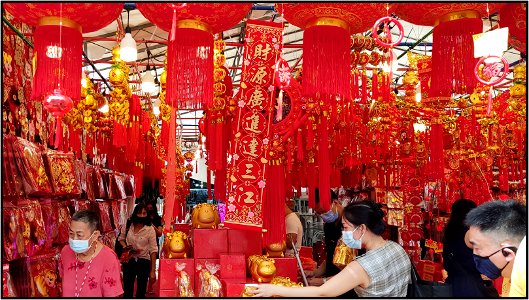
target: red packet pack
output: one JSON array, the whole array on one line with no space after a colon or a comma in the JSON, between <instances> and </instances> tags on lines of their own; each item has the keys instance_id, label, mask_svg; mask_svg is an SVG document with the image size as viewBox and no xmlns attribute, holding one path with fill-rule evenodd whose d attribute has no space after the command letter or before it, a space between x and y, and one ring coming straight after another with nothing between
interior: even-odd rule
<instances>
[{"instance_id":1,"label":"red packet pack","mask_svg":"<svg viewBox=\"0 0 529 300\"><path fill-rule=\"evenodd\" d=\"M114 172L108 170L107 169L105 174L104 174L106 190L107 190L107 195L108 199L119 199L117 193L116 188L115 177Z\"/></svg>"},{"instance_id":2,"label":"red packet pack","mask_svg":"<svg viewBox=\"0 0 529 300\"><path fill-rule=\"evenodd\" d=\"M58 223L58 210L56 205L49 200L41 204L42 211L45 230L46 234L46 239L45 246L47 248L51 248L54 240L56 240L59 232Z\"/></svg>"},{"instance_id":3,"label":"red packet pack","mask_svg":"<svg viewBox=\"0 0 529 300\"><path fill-rule=\"evenodd\" d=\"M113 188L115 192L115 195L117 199L125 199L127 196L125 188L125 183L126 177L124 174L114 173L114 182Z\"/></svg>"},{"instance_id":4,"label":"red packet pack","mask_svg":"<svg viewBox=\"0 0 529 300\"><path fill-rule=\"evenodd\" d=\"M103 233L102 243L112 249L114 248L116 240L117 237L115 232L114 231L110 231L104 234Z\"/></svg>"},{"instance_id":5,"label":"red packet pack","mask_svg":"<svg viewBox=\"0 0 529 300\"><path fill-rule=\"evenodd\" d=\"M94 177L95 179L95 168L92 166L87 164L85 167L86 177L86 198L91 201L95 201L96 187Z\"/></svg>"},{"instance_id":6,"label":"red packet pack","mask_svg":"<svg viewBox=\"0 0 529 300\"><path fill-rule=\"evenodd\" d=\"M45 247L46 239L46 235L41 206L37 200L28 200L24 203L21 203L20 208L22 215L22 236L23 234L25 252L28 256L38 255Z\"/></svg>"},{"instance_id":7,"label":"red packet pack","mask_svg":"<svg viewBox=\"0 0 529 300\"><path fill-rule=\"evenodd\" d=\"M90 209L90 201L86 200L79 200L75 201L75 212L79 212L78 211Z\"/></svg>"},{"instance_id":8,"label":"red packet pack","mask_svg":"<svg viewBox=\"0 0 529 300\"><path fill-rule=\"evenodd\" d=\"M119 200L117 201L111 201L110 205L111 207L111 214L112 212L111 218L111 222L113 229L117 229L120 230L121 228L119 221L120 221L120 211L119 213L120 207L120 202Z\"/></svg>"},{"instance_id":9,"label":"red packet pack","mask_svg":"<svg viewBox=\"0 0 529 300\"><path fill-rule=\"evenodd\" d=\"M53 204L57 207L58 215L58 234L56 238L53 243L57 245L62 245L68 243L69 237L69 228L71 220L71 215L69 205L70 200L66 201L60 202Z\"/></svg>"},{"instance_id":10,"label":"red packet pack","mask_svg":"<svg viewBox=\"0 0 529 300\"><path fill-rule=\"evenodd\" d=\"M54 195L75 195L79 196L80 194L78 183L75 176L74 161L74 153L66 153L48 149L43 155L46 168L50 177Z\"/></svg>"},{"instance_id":11,"label":"red packet pack","mask_svg":"<svg viewBox=\"0 0 529 300\"><path fill-rule=\"evenodd\" d=\"M107 193L105 183L103 178L104 176L105 171L102 169L98 167L94 167L94 175L92 179L93 181L94 191L94 195L96 199L107 199Z\"/></svg>"},{"instance_id":12,"label":"red packet pack","mask_svg":"<svg viewBox=\"0 0 529 300\"><path fill-rule=\"evenodd\" d=\"M135 180L133 175L125 175L126 177L124 183L125 189L125 193L127 197L131 197L134 196L134 188L135 184L134 180Z\"/></svg>"},{"instance_id":13,"label":"red packet pack","mask_svg":"<svg viewBox=\"0 0 529 300\"><path fill-rule=\"evenodd\" d=\"M86 163L81 160L75 160L74 163L75 174L76 180L78 184L78 188L81 193L86 191L87 190L86 181L87 176L86 171Z\"/></svg>"},{"instance_id":14,"label":"red packet pack","mask_svg":"<svg viewBox=\"0 0 529 300\"><path fill-rule=\"evenodd\" d=\"M55 251L30 258L29 268L32 280L32 297L40 298L45 297L56 298L61 296L59 282L58 261L56 248Z\"/></svg>"},{"instance_id":15,"label":"red packet pack","mask_svg":"<svg viewBox=\"0 0 529 300\"><path fill-rule=\"evenodd\" d=\"M50 195L52 191L47 174L46 173L42 156L42 149L35 144L21 138L17 138L13 145L16 162L22 177L22 181L25 193L29 196L43 196Z\"/></svg>"},{"instance_id":16,"label":"red packet pack","mask_svg":"<svg viewBox=\"0 0 529 300\"><path fill-rule=\"evenodd\" d=\"M104 201L102 202L97 202L99 209L99 213L101 222L102 232L105 233L113 230L112 229L110 218L110 212L109 203L108 201Z\"/></svg>"},{"instance_id":17,"label":"red packet pack","mask_svg":"<svg viewBox=\"0 0 529 300\"><path fill-rule=\"evenodd\" d=\"M4 200L9 197L24 197L24 190L21 176L17 167L15 156L13 148L13 143L16 139L16 137L11 135L3 135L2 156L2 199Z\"/></svg>"},{"instance_id":18,"label":"red packet pack","mask_svg":"<svg viewBox=\"0 0 529 300\"><path fill-rule=\"evenodd\" d=\"M3 252L5 261L10 261L25 256L24 249L24 241L21 228L22 217L20 209L12 205L8 204L4 204L2 212L3 218L2 229L3 239L2 237L3 248Z\"/></svg>"}]
</instances>

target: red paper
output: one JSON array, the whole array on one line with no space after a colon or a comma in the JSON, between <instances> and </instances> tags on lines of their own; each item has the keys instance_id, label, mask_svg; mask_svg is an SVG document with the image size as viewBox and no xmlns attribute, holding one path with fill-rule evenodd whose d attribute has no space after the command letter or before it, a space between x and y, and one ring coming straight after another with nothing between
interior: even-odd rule
<instances>
[{"instance_id":1,"label":"red paper","mask_svg":"<svg viewBox=\"0 0 529 300\"><path fill-rule=\"evenodd\" d=\"M221 264L220 275L219 273L221 279L241 279L243 282L246 277L246 259L244 254L228 254L220 254L220 266Z\"/></svg>"},{"instance_id":2,"label":"red paper","mask_svg":"<svg viewBox=\"0 0 529 300\"><path fill-rule=\"evenodd\" d=\"M228 253L228 229L193 229L191 232L191 236L193 247L193 257L197 259L218 259L221 253Z\"/></svg>"},{"instance_id":3,"label":"red paper","mask_svg":"<svg viewBox=\"0 0 529 300\"><path fill-rule=\"evenodd\" d=\"M262 255L262 250L261 233L256 231L245 230L235 229L228 229L228 243L229 253L232 254L241 253L248 257L252 255Z\"/></svg>"},{"instance_id":4,"label":"red paper","mask_svg":"<svg viewBox=\"0 0 529 300\"><path fill-rule=\"evenodd\" d=\"M298 268L296 260L296 258L290 257L286 257L284 258L273 258L275 262L276 270L276 276L288 277L293 282L297 282L298 275Z\"/></svg>"}]
</instances>

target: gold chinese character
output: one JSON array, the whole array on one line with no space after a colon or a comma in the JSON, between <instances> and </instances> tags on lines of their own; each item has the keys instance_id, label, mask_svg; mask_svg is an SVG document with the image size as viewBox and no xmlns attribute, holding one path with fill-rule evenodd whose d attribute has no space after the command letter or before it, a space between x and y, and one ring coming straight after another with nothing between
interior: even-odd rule
<instances>
[{"instance_id":1,"label":"gold chinese character","mask_svg":"<svg viewBox=\"0 0 529 300\"><path fill-rule=\"evenodd\" d=\"M252 109L257 106L258 106L258 109L262 109L262 103L265 99L261 89L255 89L251 96L249 100L249 104Z\"/></svg>"},{"instance_id":2,"label":"gold chinese character","mask_svg":"<svg viewBox=\"0 0 529 300\"><path fill-rule=\"evenodd\" d=\"M253 114L245 119L245 120L250 121L250 125L248 128L248 123L247 121L244 129L250 131L254 133L261 133L261 131L259 129L259 117L256 113Z\"/></svg>"},{"instance_id":3,"label":"gold chinese character","mask_svg":"<svg viewBox=\"0 0 529 300\"><path fill-rule=\"evenodd\" d=\"M260 58L264 60L266 60L268 59L268 55L271 49L270 45L268 43L263 50L263 44L259 44L255 47L254 58Z\"/></svg>"},{"instance_id":4,"label":"gold chinese character","mask_svg":"<svg viewBox=\"0 0 529 300\"><path fill-rule=\"evenodd\" d=\"M254 180L257 178L253 175L251 175L252 171L251 169L253 168L253 164L245 164L246 168L246 174L240 176L243 177L241 178Z\"/></svg>"},{"instance_id":5,"label":"gold chinese character","mask_svg":"<svg viewBox=\"0 0 529 300\"><path fill-rule=\"evenodd\" d=\"M256 154L257 150L258 143L256 139L254 138L253 137L249 144L249 146L250 152L244 151L243 150L243 154L249 155L253 157L257 157L258 155Z\"/></svg>"},{"instance_id":6,"label":"gold chinese character","mask_svg":"<svg viewBox=\"0 0 529 300\"><path fill-rule=\"evenodd\" d=\"M263 66L258 69L258 70L254 75L251 80L251 82L258 84L262 84L263 80L263 79L267 74L266 70L266 66Z\"/></svg>"},{"instance_id":7,"label":"gold chinese character","mask_svg":"<svg viewBox=\"0 0 529 300\"><path fill-rule=\"evenodd\" d=\"M249 191L239 196L239 200L238 201L240 202L242 197L246 196L246 198L242 199L246 204L255 203L255 200L253 199L254 193L250 191Z\"/></svg>"}]
</instances>

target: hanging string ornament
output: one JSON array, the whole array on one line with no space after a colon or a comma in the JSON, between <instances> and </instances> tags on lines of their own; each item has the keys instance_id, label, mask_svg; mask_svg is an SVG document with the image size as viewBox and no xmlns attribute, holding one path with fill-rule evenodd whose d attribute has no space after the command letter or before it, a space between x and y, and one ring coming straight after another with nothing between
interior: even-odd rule
<instances>
[{"instance_id":1,"label":"hanging string ornament","mask_svg":"<svg viewBox=\"0 0 529 300\"><path fill-rule=\"evenodd\" d=\"M411 10L409 4L398 4L395 12L402 19L417 25L434 26L433 37L432 68L432 74L429 97L433 97L442 104L446 104L453 93L460 94L470 94L476 83L476 79L473 73L473 69L477 61L473 56L474 51L472 35L481 33L483 29L483 24L481 17L487 16L487 6L491 13L497 12L504 4L500 3L477 3L416 3Z\"/></svg>"},{"instance_id":2,"label":"hanging string ornament","mask_svg":"<svg viewBox=\"0 0 529 300\"><path fill-rule=\"evenodd\" d=\"M283 98L284 90L290 86L291 79L291 70L288 63L285 59L281 57L277 62L275 66L275 86L279 88L280 90L277 100L278 103L277 108L276 121L281 121L283 117Z\"/></svg>"},{"instance_id":3,"label":"hanging string ornament","mask_svg":"<svg viewBox=\"0 0 529 300\"><path fill-rule=\"evenodd\" d=\"M486 57L482 57L477 63L474 70L475 75L477 80L481 83L489 87L489 93L487 109L487 116L490 116L491 111L492 107L492 103L493 87L497 85L503 81L506 77L509 72L509 65L505 58L501 57L493 56Z\"/></svg>"},{"instance_id":4,"label":"hanging string ornament","mask_svg":"<svg viewBox=\"0 0 529 300\"><path fill-rule=\"evenodd\" d=\"M19 20L31 26L35 26L34 41L36 60L36 72L33 80L32 95L32 100L41 101L46 96L54 93L54 89L60 86L66 96L67 95L75 102L79 101L81 88L80 88L82 64L82 33L95 31L108 25L118 17L123 7L123 3L42 3L38 2L26 3L6 3L2 6ZM61 71L59 76L59 60L61 64ZM97 18L92 17L97 14ZM62 12L62 16L58 15Z\"/></svg>"},{"instance_id":5,"label":"hanging string ornament","mask_svg":"<svg viewBox=\"0 0 529 300\"><path fill-rule=\"evenodd\" d=\"M331 165L330 167L328 132L337 120L338 108L351 99L351 59L350 55L351 45L350 34L366 31L379 17L387 13L385 3L313 3L293 4L276 4L278 12L292 24L304 29L303 58L303 75L302 86L303 94L307 97L313 98L320 111L318 119L318 156L319 190L326 191L330 189ZM320 193L320 204L324 210L330 208L330 193Z\"/></svg>"}]
</instances>

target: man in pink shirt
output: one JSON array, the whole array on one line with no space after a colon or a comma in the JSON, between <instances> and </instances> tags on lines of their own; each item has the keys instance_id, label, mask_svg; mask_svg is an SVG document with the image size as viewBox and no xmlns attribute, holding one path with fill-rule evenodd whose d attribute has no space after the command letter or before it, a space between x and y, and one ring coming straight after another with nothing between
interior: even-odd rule
<instances>
[{"instance_id":1,"label":"man in pink shirt","mask_svg":"<svg viewBox=\"0 0 529 300\"><path fill-rule=\"evenodd\" d=\"M122 295L123 291L121 277L121 267L118 259L113 250L99 242L100 231L97 229L100 221L98 215L93 211L83 210L73 214L69 232L69 245L62 247L59 269L60 275L62 279L62 297L118 297Z\"/></svg>"}]
</instances>

